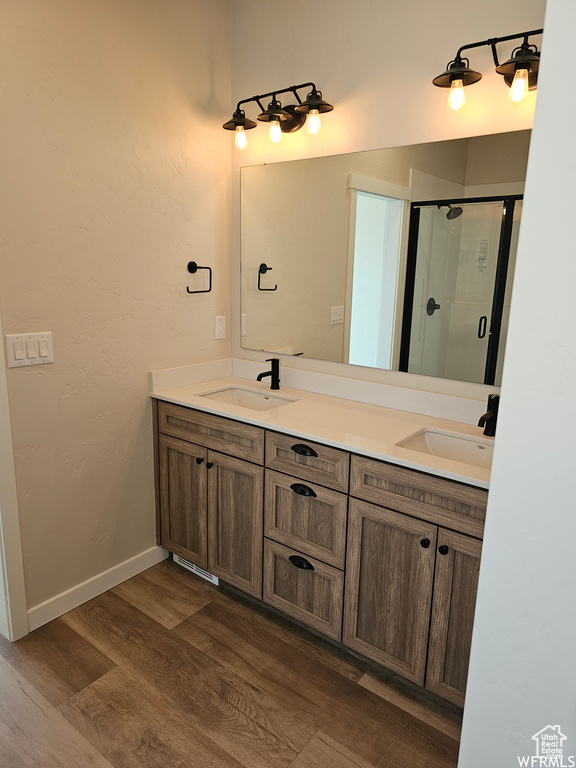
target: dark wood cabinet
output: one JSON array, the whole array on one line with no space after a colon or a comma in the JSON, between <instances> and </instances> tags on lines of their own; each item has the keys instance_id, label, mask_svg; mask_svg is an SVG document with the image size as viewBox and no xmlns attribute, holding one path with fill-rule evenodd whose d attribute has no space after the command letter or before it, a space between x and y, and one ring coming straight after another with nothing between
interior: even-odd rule
<instances>
[{"instance_id":1,"label":"dark wood cabinet","mask_svg":"<svg viewBox=\"0 0 576 768\"><path fill-rule=\"evenodd\" d=\"M387 509L353 499L350 504L349 517L347 570L343 643L419 685L424 685L433 582L437 531L436 526Z\"/></svg>"},{"instance_id":2,"label":"dark wood cabinet","mask_svg":"<svg viewBox=\"0 0 576 768\"><path fill-rule=\"evenodd\" d=\"M342 611L344 575L342 571L312 558L302 557L300 553L275 542L264 539L264 601L333 639L340 640L342 628Z\"/></svg>"},{"instance_id":3,"label":"dark wood cabinet","mask_svg":"<svg viewBox=\"0 0 576 768\"><path fill-rule=\"evenodd\" d=\"M162 546L230 584L257 598L262 598L263 478L263 467L245 460L245 455L262 462L264 454L264 431L248 425L174 405L161 403L158 409L158 456ZM209 449L215 446L229 450L232 455Z\"/></svg>"},{"instance_id":4,"label":"dark wood cabinet","mask_svg":"<svg viewBox=\"0 0 576 768\"><path fill-rule=\"evenodd\" d=\"M463 707L466 686L482 545L480 541L454 532L440 529L438 536L433 604L431 621L426 688Z\"/></svg>"},{"instance_id":5,"label":"dark wood cabinet","mask_svg":"<svg viewBox=\"0 0 576 768\"><path fill-rule=\"evenodd\" d=\"M159 462L160 484L161 526L162 545L169 550L194 563L203 569L207 569L207 472L206 467L207 449L164 435L159 436Z\"/></svg>"},{"instance_id":6,"label":"dark wood cabinet","mask_svg":"<svg viewBox=\"0 0 576 768\"><path fill-rule=\"evenodd\" d=\"M485 490L323 445L182 406L160 402L155 410L157 421L155 441L159 525L162 546L231 585L263 601L334 640L456 704L464 703L487 497Z\"/></svg>"},{"instance_id":7,"label":"dark wood cabinet","mask_svg":"<svg viewBox=\"0 0 576 768\"><path fill-rule=\"evenodd\" d=\"M345 561L347 507L348 499L345 494L310 483L304 483L301 479L266 470L265 511L265 536L320 560L330 565L343 569Z\"/></svg>"},{"instance_id":8,"label":"dark wood cabinet","mask_svg":"<svg viewBox=\"0 0 576 768\"><path fill-rule=\"evenodd\" d=\"M263 482L263 468L230 456L208 451L208 570L219 578L251 595L262 598Z\"/></svg>"}]
</instances>

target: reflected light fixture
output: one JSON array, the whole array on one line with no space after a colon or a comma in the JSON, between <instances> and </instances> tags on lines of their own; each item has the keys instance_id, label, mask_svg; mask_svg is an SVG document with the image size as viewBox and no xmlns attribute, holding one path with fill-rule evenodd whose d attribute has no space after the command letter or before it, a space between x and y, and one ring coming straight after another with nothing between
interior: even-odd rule
<instances>
[{"instance_id":1,"label":"reflected light fixture","mask_svg":"<svg viewBox=\"0 0 576 768\"><path fill-rule=\"evenodd\" d=\"M493 58L497 73L503 75L505 83L510 87L510 99L514 102L521 102L529 90L534 90L537 86L540 53L535 45L528 43L528 37L543 34L543 28L513 35L485 40L463 46L458 50L455 58L448 63L446 70L432 81L436 86L450 89L448 100L449 107L454 111L458 111L465 103L465 97L464 88L480 81L482 77L480 73L471 69L469 60L461 55L463 51L485 46L489 46L492 50ZM520 39L524 38L522 44L512 52L511 58L500 65L496 46L500 43Z\"/></svg>"},{"instance_id":2,"label":"reflected light fixture","mask_svg":"<svg viewBox=\"0 0 576 768\"><path fill-rule=\"evenodd\" d=\"M284 133L291 133L297 131L307 122L307 130L313 136L321 130L320 115L333 110L333 106L324 100L320 91L316 88L315 84L311 82L274 91L239 101L231 120L223 124L222 128L235 132L235 145L242 150L247 144L247 139L245 131L256 127L258 123L246 118L242 105L252 102L256 102L262 111L257 117L258 121L269 123L269 138L272 143L277 144ZM283 106L276 96L284 93L289 93L293 95L297 103ZM311 88L303 102L297 90L305 88ZM271 96L272 98L265 110L263 106L261 100Z\"/></svg>"}]
</instances>

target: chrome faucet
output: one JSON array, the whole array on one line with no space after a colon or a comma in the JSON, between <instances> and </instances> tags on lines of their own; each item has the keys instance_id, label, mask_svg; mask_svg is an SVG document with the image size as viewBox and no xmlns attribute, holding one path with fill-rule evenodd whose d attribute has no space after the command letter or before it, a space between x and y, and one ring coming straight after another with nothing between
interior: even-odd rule
<instances>
[{"instance_id":1,"label":"chrome faucet","mask_svg":"<svg viewBox=\"0 0 576 768\"><path fill-rule=\"evenodd\" d=\"M484 427L483 435L494 437L495 436L498 412L499 404L499 395L493 394L488 396L488 411L480 417L478 424L479 427Z\"/></svg>"},{"instance_id":2,"label":"chrome faucet","mask_svg":"<svg viewBox=\"0 0 576 768\"><path fill-rule=\"evenodd\" d=\"M279 366L279 362L280 362L278 358L272 358L265 361L271 363L271 370L261 373L257 377L257 381L262 381L263 378L270 376L271 380L270 390L280 390Z\"/></svg>"}]
</instances>

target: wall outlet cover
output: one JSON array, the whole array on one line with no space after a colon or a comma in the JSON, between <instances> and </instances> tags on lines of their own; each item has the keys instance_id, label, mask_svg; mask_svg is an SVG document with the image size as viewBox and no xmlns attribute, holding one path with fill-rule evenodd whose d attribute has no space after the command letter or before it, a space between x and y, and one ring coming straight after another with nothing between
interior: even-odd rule
<instances>
[{"instance_id":1,"label":"wall outlet cover","mask_svg":"<svg viewBox=\"0 0 576 768\"><path fill-rule=\"evenodd\" d=\"M214 338L218 340L219 339L226 339L226 316L215 316L215 331Z\"/></svg>"}]
</instances>

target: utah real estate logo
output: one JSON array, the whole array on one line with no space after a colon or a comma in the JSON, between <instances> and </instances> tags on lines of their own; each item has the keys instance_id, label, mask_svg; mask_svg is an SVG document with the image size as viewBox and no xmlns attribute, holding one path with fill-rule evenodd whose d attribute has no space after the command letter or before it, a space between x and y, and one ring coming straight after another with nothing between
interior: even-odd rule
<instances>
[{"instance_id":1,"label":"utah real estate logo","mask_svg":"<svg viewBox=\"0 0 576 768\"><path fill-rule=\"evenodd\" d=\"M576 758L572 755L566 755L563 745L567 738L562 732L559 725L548 725L533 736L532 739L535 743L535 748L536 754L531 756L518 756L519 766L527 768L576 768Z\"/></svg>"}]
</instances>

